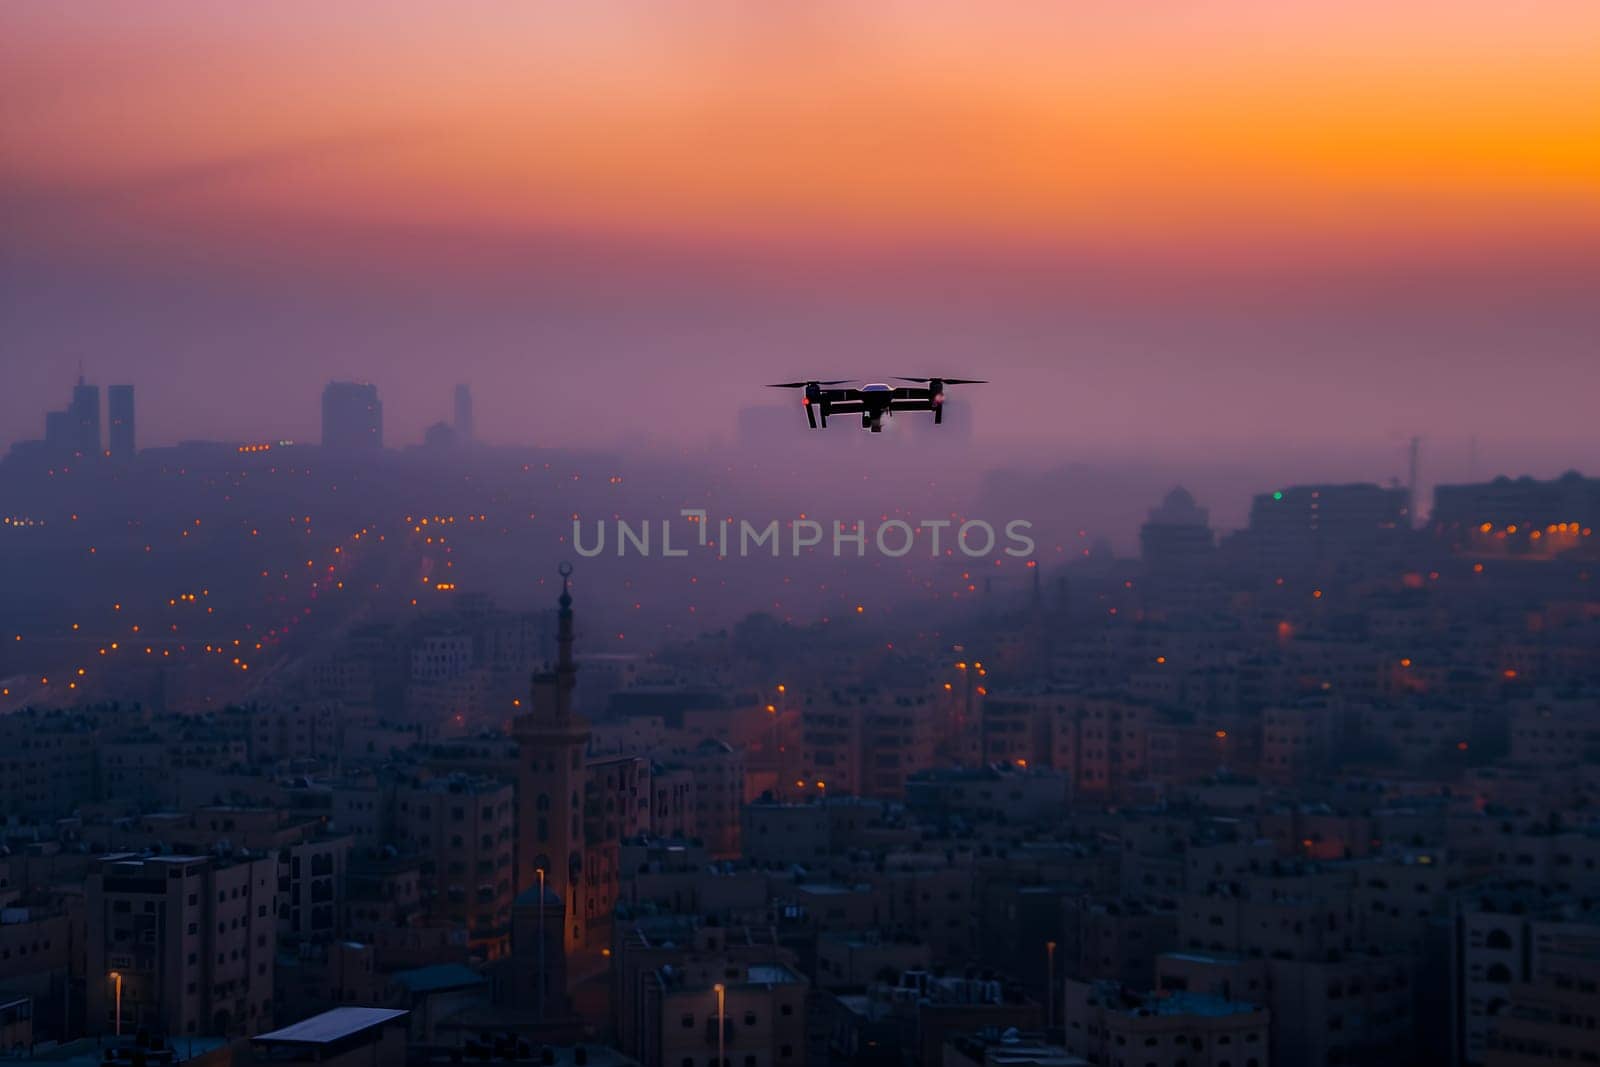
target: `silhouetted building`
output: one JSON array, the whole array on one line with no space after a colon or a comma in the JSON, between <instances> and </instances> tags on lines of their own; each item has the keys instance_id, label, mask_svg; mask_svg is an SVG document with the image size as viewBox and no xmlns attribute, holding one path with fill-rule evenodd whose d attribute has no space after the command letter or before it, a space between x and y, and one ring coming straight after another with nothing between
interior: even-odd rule
<instances>
[{"instance_id":1,"label":"silhouetted building","mask_svg":"<svg viewBox=\"0 0 1600 1067\"><path fill-rule=\"evenodd\" d=\"M124 460L132 458L136 450L134 386L130 385L113 385L108 388L108 450L113 459Z\"/></svg>"},{"instance_id":2,"label":"silhouetted building","mask_svg":"<svg viewBox=\"0 0 1600 1067\"><path fill-rule=\"evenodd\" d=\"M423 444L425 448L434 451L447 451L455 448L462 441L459 432L448 423L441 421L429 426L424 432Z\"/></svg>"},{"instance_id":3,"label":"silhouetted building","mask_svg":"<svg viewBox=\"0 0 1600 1067\"><path fill-rule=\"evenodd\" d=\"M71 409L46 412L44 445L51 451L67 452L72 450L74 438Z\"/></svg>"},{"instance_id":4,"label":"silhouetted building","mask_svg":"<svg viewBox=\"0 0 1600 1067\"><path fill-rule=\"evenodd\" d=\"M1485 483L1436 486L1431 529L1456 546L1476 553L1551 556L1579 547L1595 550L1594 528L1600 525L1600 479L1585 477L1573 470L1558 478L1542 481L1527 477L1515 479L1500 477Z\"/></svg>"},{"instance_id":5,"label":"silhouetted building","mask_svg":"<svg viewBox=\"0 0 1600 1067\"><path fill-rule=\"evenodd\" d=\"M97 386L88 385L81 374L73 389L71 400L65 409L46 413L43 447L46 451L59 455L76 453L84 456L100 454L101 448L99 390Z\"/></svg>"},{"instance_id":6,"label":"silhouetted building","mask_svg":"<svg viewBox=\"0 0 1600 1067\"><path fill-rule=\"evenodd\" d=\"M72 438L71 445L73 450L84 455L94 455L101 452L100 398L98 386L88 385L81 375L73 390L72 399L69 415Z\"/></svg>"},{"instance_id":7,"label":"silhouetted building","mask_svg":"<svg viewBox=\"0 0 1600 1067\"><path fill-rule=\"evenodd\" d=\"M457 384L454 391L454 430L458 444L471 444L474 439L473 403L469 386L465 384Z\"/></svg>"},{"instance_id":8,"label":"silhouetted building","mask_svg":"<svg viewBox=\"0 0 1600 1067\"><path fill-rule=\"evenodd\" d=\"M325 449L348 453L380 450L383 446L382 407L376 386L369 383L345 382L331 382L325 387L322 398L322 444Z\"/></svg>"},{"instance_id":9,"label":"silhouetted building","mask_svg":"<svg viewBox=\"0 0 1600 1067\"><path fill-rule=\"evenodd\" d=\"M1269 575L1332 563L1399 543L1409 527L1407 488L1385 488L1369 483L1352 484L1295 486L1254 496L1245 540L1255 555L1254 563Z\"/></svg>"},{"instance_id":10,"label":"silhouetted building","mask_svg":"<svg viewBox=\"0 0 1600 1067\"><path fill-rule=\"evenodd\" d=\"M1141 552L1144 562L1153 571L1173 573L1186 571L1210 559L1216 548L1207 510L1199 507L1187 490L1180 486L1170 491L1160 506L1152 510L1147 521L1140 529Z\"/></svg>"}]
</instances>

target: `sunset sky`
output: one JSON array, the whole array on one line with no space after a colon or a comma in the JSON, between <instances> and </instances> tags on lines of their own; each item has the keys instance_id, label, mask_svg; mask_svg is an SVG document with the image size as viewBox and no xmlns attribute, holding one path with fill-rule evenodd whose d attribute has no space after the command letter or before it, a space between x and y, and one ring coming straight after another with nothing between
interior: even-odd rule
<instances>
[{"instance_id":1,"label":"sunset sky","mask_svg":"<svg viewBox=\"0 0 1600 1067\"><path fill-rule=\"evenodd\" d=\"M602 439L640 424L682 439L726 429L738 405L769 402L755 383L807 375L967 373L994 378L979 423L1023 437L1056 431L1051 400L1069 398L1068 437L1379 439L1399 431L1589 442L1572 461L1600 468L1593 417L1600 381L1600 9L1593 1L1159 0L1136 4L842 0L467 3L69 4L15 0L0 10L0 372L0 445L41 433L44 409L62 405L80 359L94 380L138 385L143 441L316 433L316 394L329 376L377 381L397 444L445 414L453 381L474 383L485 433L501 440ZM724 406L705 417L671 399L681 374ZM605 384L606 407L577 409Z\"/></svg>"}]
</instances>

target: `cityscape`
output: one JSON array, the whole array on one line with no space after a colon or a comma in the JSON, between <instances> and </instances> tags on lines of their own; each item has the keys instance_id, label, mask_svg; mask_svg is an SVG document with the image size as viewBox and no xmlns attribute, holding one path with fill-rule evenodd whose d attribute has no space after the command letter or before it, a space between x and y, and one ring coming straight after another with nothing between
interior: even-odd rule
<instances>
[{"instance_id":1,"label":"cityscape","mask_svg":"<svg viewBox=\"0 0 1600 1067\"><path fill-rule=\"evenodd\" d=\"M1600 71L1596 1L997 3L968 0L659 0L69 4L8 0L0 20L0 1066L165 1067L1600 1067Z\"/></svg>"},{"instance_id":2,"label":"cityscape","mask_svg":"<svg viewBox=\"0 0 1600 1067\"><path fill-rule=\"evenodd\" d=\"M1443 485L1314 484L1261 489L1242 528L1222 531L1182 486L1151 502L1131 554L1084 535L1059 553L1047 527L1036 557L889 561L779 558L704 590L720 564L714 539L681 561L573 557L566 519L604 504L650 458L478 444L467 385L416 446L386 443L377 386L335 380L321 393L322 440L203 441L138 449L134 389L80 380L39 440L19 441L1 463L9 600L1 661L0 1046L40 1062L758 1064L1517 1064L1594 1055L1600 939L1600 539L1600 480L1576 474ZM836 567L853 606L826 588L763 611L751 599L793 567ZM653 468L653 491L683 501L709 486Z\"/></svg>"}]
</instances>

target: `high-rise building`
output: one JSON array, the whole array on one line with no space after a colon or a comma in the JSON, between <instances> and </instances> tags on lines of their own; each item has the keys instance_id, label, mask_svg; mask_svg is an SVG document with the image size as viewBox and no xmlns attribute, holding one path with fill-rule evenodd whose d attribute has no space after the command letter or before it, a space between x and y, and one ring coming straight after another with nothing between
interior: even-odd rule
<instances>
[{"instance_id":1,"label":"high-rise building","mask_svg":"<svg viewBox=\"0 0 1600 1067\"><path fill-rule=\"evenodd\" d=\"M134 392L133 385L113 385L108 388L108 448L112 458L120 460L131 459L136 450Z\"/></svg>"},{"instance_id":2,"label":"high-rise building","mask_svg":"<svg viewBox=\"0 0 1600 1067\"><path fill-rule=\"evenodd\" d=\"M73 390L69 416L73 449L85 456L99 454L101 450L101 434L99 388L86 383L81 374Z\"/></svg>"},{"instance_id":3,"label":"high-rise building","mask_svg":"<svg viewBox=\"0 0 1600 1067\"><path fill-rule=\"evenodd\" d=\"M454 428L458 445L470 445L474 440L473 402L468 384L456 384L454 392Z\"/></svg>"},{"instance_id":4,"label":"high-rise building","mask_svg":"<svg viewBox=\"0 0 1600 1067\"><path fill-rule=\"evenodd\" d=\"M383 448L382 407L376 386L368 383L334 381L325 387L322 397L322 445L324 449L346 453L377 451Z\"/></svg>"}]
</instances>

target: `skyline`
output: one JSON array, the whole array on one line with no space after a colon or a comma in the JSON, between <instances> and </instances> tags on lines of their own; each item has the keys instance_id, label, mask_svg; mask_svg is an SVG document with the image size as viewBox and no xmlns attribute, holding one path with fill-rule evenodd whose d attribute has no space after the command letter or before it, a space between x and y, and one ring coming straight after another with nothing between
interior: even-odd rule
<instances>
[{"instance_id":1,"label":"skyline","mask_svg":"<svg viewBox=\"0 0 1600 1067\"><path fill-rule=\"evenodd\" d=\"M78 6L22 0L0 6L0 1001L0 1060L23 1062L575 1067L1126 1067L1510 1067L1600 1060L1600 341L1600 4L1593 0L1153 0L1129 5L1027 0L367 0Z\"/></svg>"},{"instance_id":2,"label":"skyline","mask_svg":"<svg viewBox=\"0 0 1600 1067\"><path fill-rule=\"evenodd\" d=\"M1346 442L1336 453L1319 444L1245 440L1212 442L1203 457L1183 456L1180 442L1154 437L1071 446L1071 451L1029 451L1027 443L1001 436L973 442L971 395L948 402L950 425L936 430L926 415L908 412L886 422L884 440L858 441L854 421L835 422L831 430L806 429L803 417L788 403L749 404L738 409L733 434L661 451L650 437L636 433L596 445L557 440L480 440L469 425L467 446L515 455L519 450L604 455L651 469L666 465L727 458L753 473L763 471L792 483L796 462L805 474L794 488L830 478L818 460L856 465L870 454L879 481L917 477L929 448L936 448L942 470L951 486L976 485L975 479L1019 475L1120 477L1153 493L1162 486L1183 485L1217 501L1224 529L1241 525L1248 498L1273 486L1355 483L1402 485L1418 474L1424 499L1438 486L1482 483L1499 479L1549 478L1586 470L1584 449L1568 441L1521 442L1504 438L1416 438L1420 468L1409 469L1412 439L1393 432L1383 439ZM450 390L451 409L416 432L398 433L382 413L384 393L380 382L330 380L319 393L309 424L300 410L259 433L197 438L160 430L149 440L142 413L136 447L140 450L203 444L240 445L240 452L265 450L269 445L326 448L328 394L337 386L376 390L380 443L372 455L413 453L463 461L469 457L454 437L463 393L470 423L474 395L470 383L456 383ZM79 379L64 408L39 413L39 420L71 413L84 386L108 399L99 404L108 430L118 417L112 409L118 389L131 401L134 386ZM43 432L14 442L19 447L35 448L47 445ZM292 422L305 430L294 435L281 429ZM335 454L349 450L335 443Z\"/></svg>"},{"instance_id":3,"label":"skyline","mask_svg":"<svg viewBox=\"0 0 1600 1067\"><path fill-rule=\"evenodd\" d=\"M448 412L436 398L457 379L496 383L476 414L487 439L603 443L646 423L665 441L699 444L718 433L717 414L760 401L758 383L804 376L954 373L996 378L985 434L1062 439L1059 397L1076 443L1134 439L1158 426L1177 448L1255 440L1311 444L1411 435L1524 439L1584 445L1590 367L1600 322L1584 283L1600 266L1600 157L1591 119L1600 84L1584 47L1600 27L1592 7L1564 0L1527 14L1496 3L1277 6L1239 0L1197 13L1168 3L1139 13L1012 6L1000 17L967 4L589 5L584 11L384 8L230 10L169 2L84 18L48 5L11 5L0 18L0 201L9 219L0 266L7 394L0 398L0 446L38 433L32 422L82 359L96 380L141 384L152 438L308 433L311 394L331 377L379 382L404 439ZM616 397L599 411L563 403L605 382ZM300 425L267 426L267 409L299 413Z\"/></svg>"}]
</instances>

